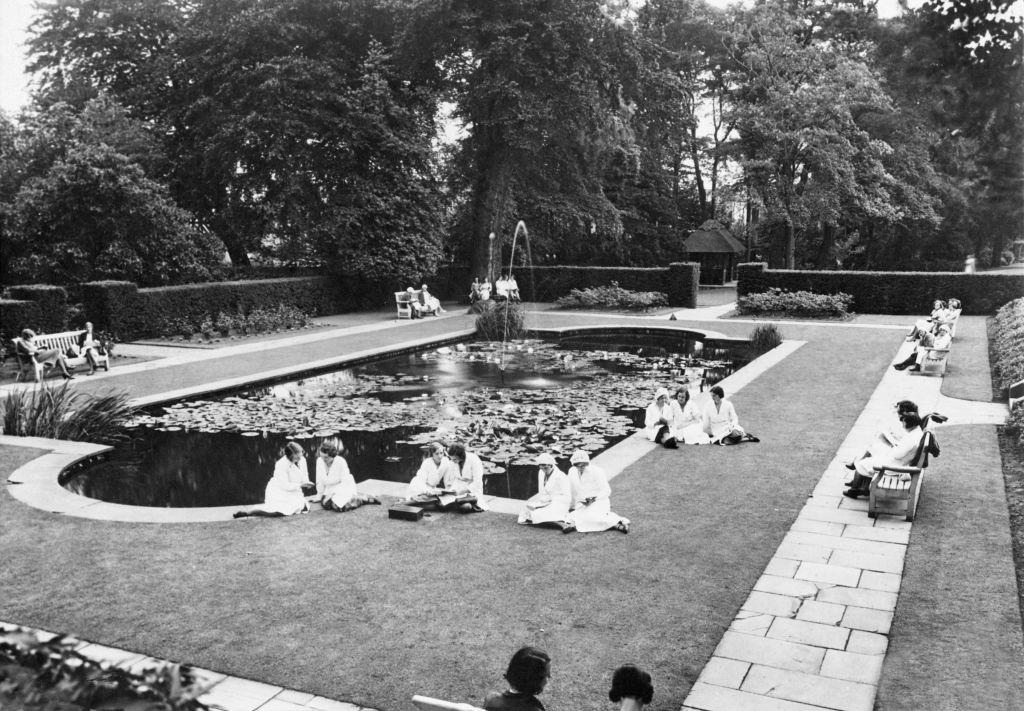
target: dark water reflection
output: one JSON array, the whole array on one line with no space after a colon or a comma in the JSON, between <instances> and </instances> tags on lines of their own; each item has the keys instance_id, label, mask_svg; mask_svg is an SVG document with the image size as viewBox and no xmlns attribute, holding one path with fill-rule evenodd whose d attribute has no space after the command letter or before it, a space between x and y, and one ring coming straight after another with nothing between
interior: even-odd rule
<instances>
[{"instance_id":1,"label":"dark water reflection","mask_svg":"<svg viewBox=\"0 0 1024 711\"><path fill-rule=\"evenodd\" d=\"M300 438L285 432L172 431L146 426L131 428L128 441L117 447L108 459L75 473L62 485L75 492L109 502L162 507L199 507L259 504L280 450L289 439L296 439L306 450L311 481L315 478L315 450L330 433L342 437L346 448L345 457L357 482L370 478L407 483L421 462L420 445L408 440L433 428L395 426L371 431L350 425L332 432L318 431ZM292 398L299 394L322 393L338 387L370 382L367 395L383 402L421 404L426 408L452 394L485 388L538 391L624 373L636 374L638 388L647 389L651 378L678 380L685 374L675 356L723 361L706 372L708 386L727 376L750 360L743 348L711 348L691 339L630 337L628 344L586 339L564 339L554 357L534 358L523 351L502 370L483 353L480 358L436 356L436 351L385 359L364 366L233 394L233 398ZM502 462L507 471L485 475L485 493L525 500L536 491L536 467ZM629 416L634 426L642 426L643 410L634 406L609 408L610 414ZM620 441L626 434L605 436L592 455ZM563 471L569 465L564 456L558 460ZM487 451L478 451L487 460Z\"/></svg>"}]
</instances>

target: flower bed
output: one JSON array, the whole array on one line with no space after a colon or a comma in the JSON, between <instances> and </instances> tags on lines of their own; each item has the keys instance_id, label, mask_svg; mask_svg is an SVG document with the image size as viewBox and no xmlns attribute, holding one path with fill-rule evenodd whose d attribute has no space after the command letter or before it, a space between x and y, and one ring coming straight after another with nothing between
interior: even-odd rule
<instances>
[{"instance_id":1,"label":"flower bed","mask_svg":"<svg viewBox=\"0 0 1024 711\"><path fill-rule=\"evenodd\" d=\"M844 293L828 294L819 294L807 291L792 292L777 288L771 288L764 292L738 297L738 312L743 315L816 317L831 318L847 318L854 297Z\"/></svg>"},{"instance_id":2,"label":"flower bed","mask_svg":"<svg viewBox=\"0 0 1024 711\"><path fill-rule=\"evenodd\" d=\"M633 291L620 287L617 281L613 281L610 285L579 289L572 289L569 295L558 298L556 302L560 308L575 309L608 308L634 310L641 310L668 305L668 299L665 293L654 291Z\"/></svg>"}]
</instances>

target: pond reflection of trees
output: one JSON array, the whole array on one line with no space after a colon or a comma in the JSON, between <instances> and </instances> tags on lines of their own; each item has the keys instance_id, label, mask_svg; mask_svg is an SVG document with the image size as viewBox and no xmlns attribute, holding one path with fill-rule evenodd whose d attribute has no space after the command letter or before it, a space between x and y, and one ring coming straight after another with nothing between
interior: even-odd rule
<instances>
[{"instance_id":1,"label":"pond reflection of trees","mask_svg":"<svg viewBox=\"0 0 1024 711\"><path fill-rule=\"evenodd\" d=\"M535 493L536 481L532 460L541 450L554 454L564 470L573 449L583 448L596 454L642 426L643 409L655 388L687 382L696 390L702 371L711 385L746 363L746 354L682 343L613 345L581 342L557 344L528 340L498 365L498 349L492 344L473 344L387 359L353 369L247 391L217 399L193 401L155 409L139 418L129 440L108 459L70 478L65 486L86 496L120 503L169 507L259 504L281 447L291 438L306 447L310 478L314 479L315 451L325 437L338 435L344 440L347 461L357 481L371 478L409 482L420 462L420 445L434 439L465 441L486 460L485 493L524 499Z\"/></svg>"}]
</instances>

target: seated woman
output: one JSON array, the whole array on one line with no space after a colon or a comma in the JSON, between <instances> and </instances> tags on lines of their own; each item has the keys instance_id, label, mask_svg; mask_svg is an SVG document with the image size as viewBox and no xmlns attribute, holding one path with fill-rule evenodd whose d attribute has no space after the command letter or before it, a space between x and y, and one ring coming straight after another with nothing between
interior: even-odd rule
<instances>
[{"instance_id":1,"label":"seated woman","mask_svg":"<svg viewBox=\"0 0 1024 711\"><path fill-rule=\"evenodd\" d=\"M513 656L504 675L509 687L505 692L491 692L484 698L483 708L487 711L544 711L545 707L536 697L544 688L550 676L550 657L539 648L527 646L518 650Z\"/></svg>"},{"instance_id":2,"label":"seated woman","mask_svg":"<svg viewBox=\"0 0 1024 711\"><path fill-rule=\"evenodd\" d=\"M416 291L413 287L408 287L406 290L408 301L410 305L411 318L415 319L422 318L424 314L423 310L424 308L423 304L420 299L420 293Z\"/></svg>"},{"instance_id":3,"label":"seated woman","mask_svg":"<svg viewBox=\"0 0 1024 711\"><path fill-rule=\"evenodd\" d=\"M45 368L47 364L58 368L64 379L69 380L75 377L68 369L64 354L57 349L40 349L35 343L36 333L30 329L24 329L21 333L21 338L16 344L17 355L32 357Z\"/></svg>"},{"instance_id":4,"label":"seated woman","mask_svg":"<svg viewBox=\"0 0 1024 711\"><path fill-rule=\"evenodd\" d=\"M483 301L489 300L491 298L491 294L492 288L490 282L485 278L481 280L479 289L480 295L480 300Z\"/></svg>"},{"instance_id":5,"label":"seated woman","mask_svg":"<svg viewBox=\"0 0 1024 711\"><path fill-rule=\"evenodd\" d=\"M480 288L480 282L478 278L474 278L469 296L471 304L475 303L481 299Z\"/></svg>"},{"instance_id":6,"label":"seated woman","mask_svg":"<svg viewBox=\"0 0 1024 711\"><path fill-rule=\"evenodd\" d=\"M739 424L736 412L731 402L725 399L724 389L716 385L710 389L711 399L704 408L702 415L702 429L709 436L711 444L737 444L745 439L746 433Z\"/></svg>"},{"instance_id":7,"label":"seated woman","mask_svg":"<svg viewBox=\"0 0 1024 711\"><path fill-rule=\"evenodd\" d=\"M557 468L555 459L552 455L545 453L537 456L536 463L539 467L538 476L538 493L526 501L525 509L519 514L518 523L526 525L542 525L547 524L559 528L565 528L571 502L571 489L567 475Z\"/></svg>"},{"instance_id":8,"label":"seated woman","mask_svg":"<svg viewBox=\"0 0 1024 711\"><path fill-rule=\"evenodd\" d=\"M506 281L506 284L508 299L514 301L520 301L521 299L518 285L514 276L510 273Z\"/></svg>"},{"instance_id":9,"label":"seated woman","mask_svg":"<svg viewBox=\"0 0 1024 711\"><path fill-rule=\"evenodd\" d=\"M710 443L710 437L703 431L701 415L691 398L689 387L679 387L675 393L675 397L670 403L672 410L672 427L674 435L677 441L697 445Z\"/></svg>"},{"instance_id":10,"label":"seated woman","mask_svg":"<svg viewBox=\"0 0 1024 711\"><path fill-rule=\"evenodd\" d=\"M567 519L567 525L563 530L564 534L574 531L591 532L615 529L628 534L630 521L612 512L610 506L610 486L605 472L597 466L591 465L589 456L585 451L577 450L570 459L572 465L568 474L573 501L572 510Z\"/></svg>"},{"instance_id":11,"label":"seated woman","mask_svg":"<svg viewBox=\"0 0 1024 711\"><path fill-rule=\"evenodd\" d=\"M948 349L952 342L949 326L944 324L938 327L937 335L926 333L921 336L918 344L911 353L904 361L894 364L894 369L901 370L909 369L913 371L918 371L926 356L929 348Z\"/></svg>"},{"instance_id":12,"label":"seated woman","mask_svg":"<svg viewBox=\"0 0 1024 711\"><path fill-rule=\"evenodd\" d=\"M495 300L508 300L508 285L505 277L499 275L498 279L495 282L495 292L494 296Z\"/></svg>"},{"instance_id":13,"label":"seated woman","mask_svg":"<svg viewBox=\"0 0 1024 711\"><path fill-rule=\"evenodd\" d=\"M842 493L846 496L852 498L869 494L869 485L875 473L875 469L884 466L907 466L915 456L923 434L922 419L915 413L907 412L899 417L905 431L897 443L886 453L879 456L858 459L855 463L856 472L847 490Z\"/></svg>"},{"instance_id":14,"label":"seated woman","mask_svg":"<svg viewBox=\"0 0 1024 711\"><path fill-rule=\"evenodd\" d=\"M446 468L452 464L448 460L445 446L440 442L434 442L424 448L424 458L417 472L407 488L406 500L401 503L408 505L436 504L439 495L443 493L444 479Z\"/></svg>"},{"instance_id":15,"label":"seated woman","mask_svg":"<svg viewBox=\"0 0 1024 711\"><path fill-rule=\"evenodd\" d=\"M613 702L620 704L619 711L640 711L645 704L651 703L654 691L651 676L634 665L623 665L616 669L612 678L612 684L609 694L609 699Z\"/></svg>"},{"instance_id":16,"label":"seated woman","mask_svg":"<svg viewBox=\"0 0 1024 711\"><path fill-rule=\"evenodd\" d=\"M885 427L881 428L867 450L859 457L844 465L848 470L856 470L859 460L869 457L876 457L885 455L898 443L905 433L905 429L899 419L903 414L910 413L918 414L918 407L914 402L907 400L900 400L895 406L896 423L899 427Z\"/></svg>"},{"instance_id":17,"label":"seated woman","mask_svg":"<svg viewBox=\"0 0 1024 711\"><path fill-rule=\"evenodd\" d=\"M85 330L79 335L77 343L80 353L86 358L90 368L87 375L93 375L99 363L98 354L98 349L102 346L94 333L92 322L85 322Z\"/></svg>"},{"instance_id":18,"label":"seated woman","mask_svg":"<svg viewBox=\"0 0 1024 711\"><path fill-rule=\"evenodd\" d=\"M420 310L422 315L428 314L437 315L445 312L437 298L430 294L427 285L422 284L417 301L420 303Z\"/></svg>"},{"instance_id":19,"label":"seated woman","mask_svg":"<svg viewBox=\"0 0 1024 711\"><path fill-rule=\"evenodd\" d=\"M663 444L666 448L677 448L677 441L672 429L673 412L669 402L669 392L664 388L660 388L655 392L654 401L647 406L645 417L645 434L650 441Z\"/></svg>"},{"instance_id":20,"label":"seated woman","mask_svg":"<svg viewBox=\"0 0 1024 711\"><path fill-rule=\"evenodd\" d=\"M234 519L249 516L278 517L288 516L309 511L303 487L314 487L309 479L307 466L303 448L295 442L288 442L283 449L280 457L276 463L273 475L266 486L264 504L235 512Z\"/></svg>"},{"instance_id":21,"label":"seated woman","mask_svg":"<svg viewBox=\"0 0 1024 711\"><path fill-rule=\"evenodd\" d=\"M365 504L381 504L378 498L358 493L356 483L342 454L344 449L342 441L337 438L328 438L319 447L319 455L316 465L316 498L320 500L322 507L327 510L342 512L353 510Z\"/></svg>"},{"instance_id":22,"label":"seated woman","mask_svg":"<svg viewBox=\"0 0 1024 711\"><path fill-rule=\"evenodd\" d=\"M464 512L477 512L488 510L483 498L483 465L478 455L467 450L464 444L454 443L448 447L448 455L451 465L445 468L444 477L444 489L455 498L450 501L441 496L441 510L456 510Z\"/></svg>"}]
</instances>

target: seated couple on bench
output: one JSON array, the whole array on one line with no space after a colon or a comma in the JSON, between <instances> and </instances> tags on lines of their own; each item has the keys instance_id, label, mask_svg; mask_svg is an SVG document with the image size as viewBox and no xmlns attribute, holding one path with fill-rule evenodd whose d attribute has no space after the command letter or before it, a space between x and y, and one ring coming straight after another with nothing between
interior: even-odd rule
<instances>
[{"instance_id":1,"label":"seated couple on bench","mask_svg":"<svg viewBox=\"0 0 1024 711\"><path fill-rule=\"evenodd\" d=\"M917 320L906 340L911 341L920 339L927 334L937 335L940 327L946 326L951 336L955 335L955 325L961 312L961 303L957 298L952 298L947 302L937 299L933 303L933 308L928 318Z\"/></svg>"},{"instance_id":2,"label":"seated couple on bench","mask_svg":"<svg viewBox=\"0 0 1024 711\"><path fill-rule=\"evenodd\" d=\"M91 323L86 323L83 332L68 332L38 336L30 329L23 329L20 338L13 339L14 350L19 368L19 379L31 374L37 382L45 373L46 369L56 367L65 379L72 379L71 369L78 365L89 364L88 374L92 375L100 364L109 371L109 358L101 341L95 334Z\"/></svg>"},{"instance_id":3,"label":"seated couple on bench","mask_svg":"<svg viewBox=\"0 0 1024 711\"><path fill-rule=\"evenodd\" d=\"M439 300L429 293L428 287L425 283L417 293L411 286L405 291L412 296L411 302L412 314L412 318L421 318L426 315L432 315L436 316L445 312Z\"/></svg>"}]
</instances>

